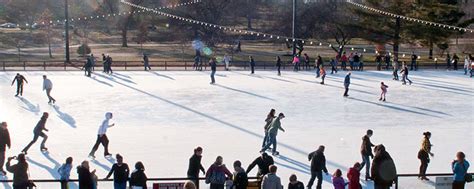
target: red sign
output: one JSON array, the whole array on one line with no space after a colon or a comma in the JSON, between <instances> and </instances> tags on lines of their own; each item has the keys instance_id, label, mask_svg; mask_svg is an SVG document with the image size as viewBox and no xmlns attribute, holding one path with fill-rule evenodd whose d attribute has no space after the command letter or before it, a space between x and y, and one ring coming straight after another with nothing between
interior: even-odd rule
<instances>
[{"instance_id":1,"label":"red sign","mask_svg":"<svg viewBox=\"0 0 474 189\"><path fill-rule=\"evenodd\" d=\"M153 189L183 189L184 185L184 183L154 183L153 185Z\"/></svg>"}]
</instances>

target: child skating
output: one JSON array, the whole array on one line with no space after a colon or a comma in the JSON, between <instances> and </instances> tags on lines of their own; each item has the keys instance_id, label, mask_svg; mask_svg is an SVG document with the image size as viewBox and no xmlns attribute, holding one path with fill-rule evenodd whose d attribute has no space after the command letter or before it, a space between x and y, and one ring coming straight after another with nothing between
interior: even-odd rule
<instances>
[{"instance_id":1,"label":"child skating","mask_svg":"<svg viewBox=\"0 0 474 189\"><path fill-rule=\"evenodd\" d=\"M381 97L380 95L379 101L386 101L386 95L388 87L388 86L383 83L385 82L381 82L381 89L382 93L381 91Z\"/></svg>"},{"instance_id":2,"label":"child skating","mask_svg":"<svg viewBox=\"0 0 474 189\"><path fill-rule=\"evenodd\" d=\"M320 75L322 80L321 80L320 84L324 85L325 78L326 76L326 72L324 68L325 67L321 67L320 71Z\"/></svg>"}]
</instances>

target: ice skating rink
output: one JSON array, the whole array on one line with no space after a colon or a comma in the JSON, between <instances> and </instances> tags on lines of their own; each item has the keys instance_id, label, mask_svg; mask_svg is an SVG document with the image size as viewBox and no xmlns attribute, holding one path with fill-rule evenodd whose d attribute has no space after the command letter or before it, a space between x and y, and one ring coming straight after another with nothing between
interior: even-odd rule
<instances>
[{"instance_id":1,"label":"ice skating rink","mask_svg":"<svg viewBox=\"0 0 474 189\"><path fill-rule=\"evenodd\" d=\"M255 76L245 72L217 72L217 85L210 85L209 72L145 72L141 71L117 72L110 76L97 72L90 78L83 76L83 72L21 72L29 82L25 87L24 98L15 98L15 86L10 86L16 72L0 72L0 121L7 121L12 139L12 149L7 151L7 156L17 155L33 136L33 129L43 112L50 112L50 118L47 123L49 139L46 144L50 153L40 153L40 140L29 150L28 159L32 179L58 178L57 169L69 155L74 157L74 167L71 178L77 178L76 166L87 157L96 139L97 130L107 112L113 112L115 127L108 129L111 153L121 153L131 168L138 161L143 161L148 177L185 177L189 158L196 146L204 147L203 164L206 168L221 154L230 171L234 160L241 160L245 168L258 156L262 141L264 120L271 107L286 114L286 118L282 120L282 125L287 131L278 133L278 149L280 156L274 158L279 169L278 173L286 187L290 173L294 173L306 184L310 175L310 163L306 156L320 145L325 145L328 170L332 174L337 169L341 169L345 177L350 166L361 160L360 151L361 139L367 129L374 129L373 144L384 144L396 163L399 173L418 173L419 162L417 155L424 130L432 132L433 151L435 155L428 168L428 173L449 173L451 163L457 151L465 151L468 161L474 162L473 142L474 79L463 76L462 72L432 71L409 72L414 85L403 86L399 81L391 81L391 72L353 72L350 98L342 98L344 72L327 76L326 85L320 85L313 72L283 72L281 78L274 72L257 70ZM97 169L98 178L104 178L113 162L102 157L103 147L96 152L97 159L91 163L91 169ZM48 75L54 85L52 95L57 101L55 106L48 105L46 96L42 89L42 74ZM402 178L400 188L434 188L434 182L423 182L416 179ZM387 102L378 102L381 80L388 85ZM325 176L324 188L332 188L329 176ZM111 188L110 184L100 183L99 188ZM40 188L59 188L49 185L40 185ZM373 187L364 181L362 186ZM256 167L249 176L256 175ZM11 188L0 184L0 188ZM78 185L71 184L73 189Z\"/></svg>"}]
</instances>

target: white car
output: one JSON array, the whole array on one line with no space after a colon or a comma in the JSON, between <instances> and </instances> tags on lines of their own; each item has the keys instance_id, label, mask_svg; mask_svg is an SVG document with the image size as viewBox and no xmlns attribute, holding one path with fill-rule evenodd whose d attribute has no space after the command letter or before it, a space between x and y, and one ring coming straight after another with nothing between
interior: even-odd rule
<instances>
[{"instance_id":1,"label":"white car","mask_svg":"<svg viewBox=\"0 0 474 189\"><path fill-rule=\"evenodd\" d=\"M5 24L1 24L0 27L1 28L16 28L17 26L17 24L11 23L3 23Z\"/></svg>"}]
</instances>

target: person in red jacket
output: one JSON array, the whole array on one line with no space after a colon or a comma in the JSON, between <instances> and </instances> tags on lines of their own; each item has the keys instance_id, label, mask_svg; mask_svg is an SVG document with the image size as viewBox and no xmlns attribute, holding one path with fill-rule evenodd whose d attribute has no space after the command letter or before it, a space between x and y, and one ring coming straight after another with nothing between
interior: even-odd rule
<instances>
[{"instance_id":1,"label":"person in red jacket","mask_svg":"<svg viewBox=\"0 0 474 189\"><path fill-rule=\"evenodd\" d=\"M349 181L348 185L348 189L360 189L362 188L360 184L360 176L361 166L359 162L356 162L353 167L349 169L348 174L347 172L347 177Z\"/></svg>"}]
</instances>

